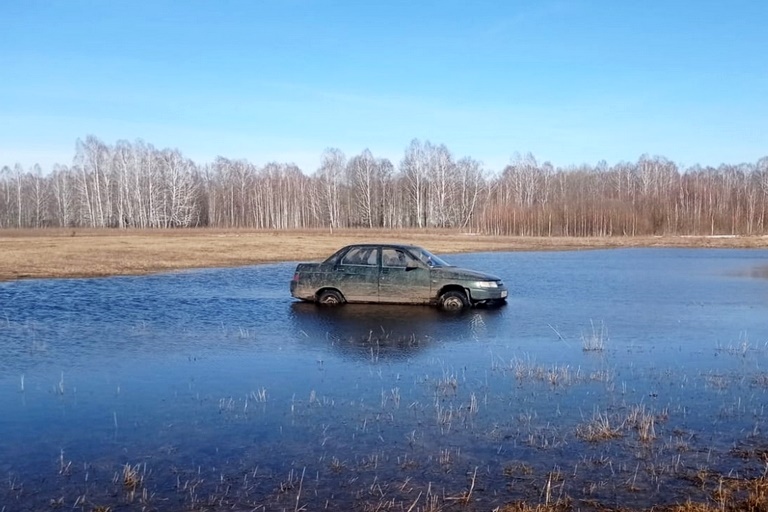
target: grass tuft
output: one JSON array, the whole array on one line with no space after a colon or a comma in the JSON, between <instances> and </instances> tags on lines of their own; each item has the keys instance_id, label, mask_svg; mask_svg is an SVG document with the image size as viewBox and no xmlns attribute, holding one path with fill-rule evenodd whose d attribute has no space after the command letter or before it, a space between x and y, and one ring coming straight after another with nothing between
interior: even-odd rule
<instances>
[{"instance_id":1,"label":"grass tuft","mask_svg":"<svg viewBox=\"0 0 768 512\"><path fill-rule=\"evenodd\" d=\"M577 426L576 431L576 435L580 438L591 443L596 443L601 441L605 441L622 437L621 428L624 425L617 427L613 426L608 414L596 411L588 422Z\"/></svg>"},{"instance_id":2,"label":"grass tuft","mask_svg":"<svg viewBox=\"0 0 768 512\"><path fill-rule=\"evenodd\" d=\"M585 352L602 352L605 350L605 346L607 339L607 335L604 323L601 321L597 327L592 320L590 320L591 330L589 333L582 333L582 347Z\"/></svg>"}]
</instances>

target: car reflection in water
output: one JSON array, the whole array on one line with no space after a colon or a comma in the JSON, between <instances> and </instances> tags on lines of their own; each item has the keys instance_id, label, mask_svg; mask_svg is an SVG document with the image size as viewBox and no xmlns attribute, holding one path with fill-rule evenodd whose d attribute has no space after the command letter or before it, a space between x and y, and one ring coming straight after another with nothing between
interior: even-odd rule
<instances>
[{"instance_id":1,"label":"car reflection in water","mask_svg":"<svg viewBox=\"0 0 768 512\"><path fill-rule=\"evenodd\" d=\"M762 266L760 267L756 267L752 269L750 273L749 272L750 277L761 278L768 278L768 266Z\"/></svg>"},{"instance_id":2,"label":"car reflection in water","mask_svg":"<svg viewBox=\"0 0 768 512\"><path fill-rule=\"evenodd\" d=\"M727 273L727 275L750 278L759 279L768 279L768 265L760 265L756 266L752 266Z\"/></svg>"},{"instance_id":3,"label":"car reflection in water","mask_svg":"<svg viewBox=\"0 0 768 512\"><path fill-rule=\"evenodd\" d=\"M503 308L470 310L463 314L449 314L428 306L414 306L347 304L340 307L328 308L309 303L296 302L291 304L291 316L300 338L309 343L329 343L333 348L346 355L368 359L393 358L408 358L437 343L480 338L485 334L486 322L502 315Z\"/></svg>"}]
</instances>

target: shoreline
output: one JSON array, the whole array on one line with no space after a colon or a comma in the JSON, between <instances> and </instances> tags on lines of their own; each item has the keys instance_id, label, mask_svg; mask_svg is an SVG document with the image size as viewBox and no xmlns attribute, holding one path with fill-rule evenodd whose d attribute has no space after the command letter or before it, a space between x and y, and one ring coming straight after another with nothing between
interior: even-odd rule
<instances>
[{"instance_id":1,"label":"shoreline","mask_svg":"<svg viewBox=\"0 0 768 512\"><path fill-rule=\"evenodd\" d=\"M625 236L578 238L574 237L540 237L496 236L445 229L405 230L369 230L344 229L331 232L324 230L254 230L197 228L165 230L58 229L22 230L0 229L0 281L51 278L76 278L143 275L195 268L227 268L267 263L323 259L344 245L366 242L397 242L421 245L433 252L443 254L476 252L556 251L631 248L768 248L768 236L743 237L726 235L704 236Z\"/></svg>"}]
</instances>

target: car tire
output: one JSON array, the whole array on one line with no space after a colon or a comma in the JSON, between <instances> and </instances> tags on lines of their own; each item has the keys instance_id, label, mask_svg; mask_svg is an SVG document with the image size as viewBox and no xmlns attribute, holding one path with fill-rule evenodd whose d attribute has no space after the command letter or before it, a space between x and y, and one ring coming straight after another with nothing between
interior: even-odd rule
<instances>
[{"instance_id":1,"label":"car tire","mask_svg":"<svg viewBox=\"0 0 768 512\"><path fill-rule=\"evenodd\" d=\"M335 290L323 290L318 296L317 303L321 305L328 306L337 306L342 304L345 302L344 298L341 293Z\"/></svg>"},{"instance_id":2,"label":"car tire","mask_svg":"<svg viewBox=\"0 0 768 512\"><path fill-rule=\"evenodd\" d=\"M441 295L439 301L439 305L442 310L454 312L463 310L469 306L469 302L465 293L454 290L449 290Z\"/></svg>"}]
</instances>

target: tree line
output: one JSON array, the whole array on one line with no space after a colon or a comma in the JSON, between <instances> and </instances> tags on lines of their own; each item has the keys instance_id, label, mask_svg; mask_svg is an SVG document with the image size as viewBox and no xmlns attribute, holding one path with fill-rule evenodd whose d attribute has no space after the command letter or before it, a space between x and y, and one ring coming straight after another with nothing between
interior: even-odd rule
<instances>
[{"instance_id":1,"label":"tree line","mask_svg":"<svg viewBox=\"0 0 768 512\"><path fill-rule=\"evenodd\" d=\"M309 175L293 164L272 162L262 165L219 157L212 163L197 164L174 149L158 149L143 141L106 144L92 135L78 141L72 166L58 164L45 174L40 167L4 166L0 171L0 228L165 228L198 227L268 229L337 228L452 228L498 235L563 236L664 235L762 235L768 233L768 156L754 163L724 164L717 167L693 166L683 169L664 157L643 155L635 162L556 167L529 154L515 154L501 172L491 172L472 157L457 158L445 145L414 139L396 164L385 158L377 158L367 149L349 158L340 149L326 149L318 169Z\"/></svg>"}]
</instances>

